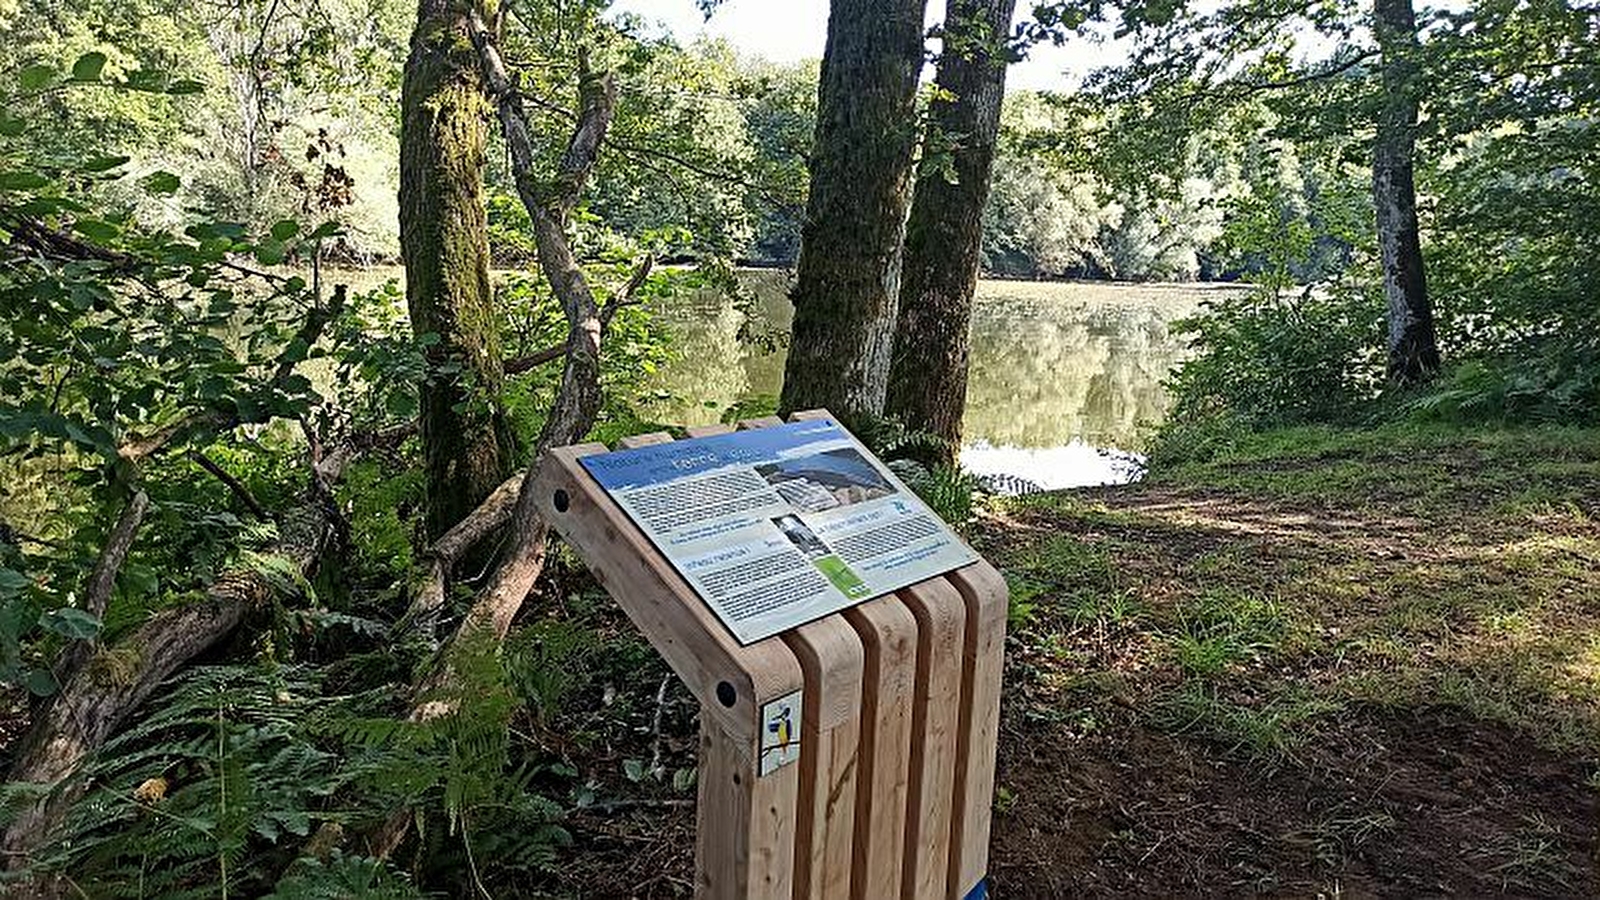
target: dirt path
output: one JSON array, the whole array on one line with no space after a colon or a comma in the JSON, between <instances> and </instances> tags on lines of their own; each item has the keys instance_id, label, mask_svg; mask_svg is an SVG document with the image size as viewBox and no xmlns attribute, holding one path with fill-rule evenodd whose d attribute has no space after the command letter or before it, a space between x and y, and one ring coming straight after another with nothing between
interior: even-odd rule
<instances>
[{"instance_id":1,"label":"dirt path","mask_svg":"<svg viewBox=\"0 0 1600 900\"><path fill-rule=\"evenodd\" d=\"M978 524L973 542L1004 571L1014 588L990 872L998 898L1229 896L1342 897L1600 897L1600 433L1554 431L1476 435L1315 432L1267 435L1241 444L1227 458L1178 466L1139 486L1047 495L997 504ZM651 700L665 670L640 648L640 665L622 690L572 704L593 712L591 748L577 754L597 796L624 801L572 816L573 848L556 864L551 896L687 897L693 880L693 790L622 778L623 759L651 757ZM669 771L693 767L694 713L680 692L663 729ZM628 642L631 629L617 614L604 647Z\"/></svg>"},{"instance_id":2,"label":"dirt path","mask_svg":"<svg viewBox=\"0 0 1600 900\"><path fill-rule=\"evenodd\" d=\"M1428 479L1385 479L1373 454L1328 447L1239 467L1212 465L1146 486L1034 498L1001 510L980 528L979 544L1008 572L1021 607L1014 609L991 868L998 898L1225 895L1600 897L1600 539L1598 450L1543 457L1512 440L1487 448L1449 449L1407 460L1432 469Z\"/></svg>"}]
</instances>

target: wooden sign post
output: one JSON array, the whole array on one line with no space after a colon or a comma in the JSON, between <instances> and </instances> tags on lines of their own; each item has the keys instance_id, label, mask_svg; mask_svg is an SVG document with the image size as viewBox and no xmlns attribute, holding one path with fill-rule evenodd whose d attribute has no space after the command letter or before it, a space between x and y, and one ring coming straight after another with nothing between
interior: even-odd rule
<instances>
[{"instance_id":1,"label":"wooden sign post","mask_svg":"<svg viewBox=\"0 0 1600 900\"><path fill-rule=\"evenodd\" d=\"M1007 605L1006 583L989 563L980 561L743 646L581 462L608 449L592 444L553 449L540 476L542 510L701 704L696 863L696 897L812 900L908 898L941 900L981 896L986 871ZM668 435L658 434L625 439L620 450L672 442ZM740 431L783 424L771 418L740 423ZM691 429L691 437L722 434L731 427ZM796 414L795 420L828 419L826 412ZM791 729L798 730L798 761L793 760Z\"/></svg>"}]
</instances>

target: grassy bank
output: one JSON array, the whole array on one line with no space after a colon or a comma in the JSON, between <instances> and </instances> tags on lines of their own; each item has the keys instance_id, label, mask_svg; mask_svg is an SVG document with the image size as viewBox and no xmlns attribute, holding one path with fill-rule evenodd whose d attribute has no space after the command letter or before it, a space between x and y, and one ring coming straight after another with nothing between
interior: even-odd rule
<instances>
[{"instance_id":1,"label":"grassy bank","mask_svg":"<svg viewBox=\"0 0 1600 900\"><path fill-rule=\"evenodd\" d=\"M1600 431L1562 430L1468 432L1391 427L1372 431L1301 429L1238 437L1198 458L1173 462L1137 486L1031 497L999 507L982 525L978 542L1013 582L1014 599L993 868L1004 896L1262 891L1302 894L1529 893L1595 896L1600 744Z\"/></svg>"}]
</instances>

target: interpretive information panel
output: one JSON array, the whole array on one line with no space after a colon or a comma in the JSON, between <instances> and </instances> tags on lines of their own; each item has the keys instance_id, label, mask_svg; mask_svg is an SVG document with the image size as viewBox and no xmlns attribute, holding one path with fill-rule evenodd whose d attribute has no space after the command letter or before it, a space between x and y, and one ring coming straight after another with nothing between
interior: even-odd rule
<instances>
[{"instance_id":1,"label":"interpretive information panel","mask_svg":"<svg viewBox=\"0 0 1600 900\"><path fill-rule=\"evenodd\" d=\"M694 588L743 645L976 561L978 556L843 427L826 418L584 457L581 463Z\"/></svg>"}]
</instances>

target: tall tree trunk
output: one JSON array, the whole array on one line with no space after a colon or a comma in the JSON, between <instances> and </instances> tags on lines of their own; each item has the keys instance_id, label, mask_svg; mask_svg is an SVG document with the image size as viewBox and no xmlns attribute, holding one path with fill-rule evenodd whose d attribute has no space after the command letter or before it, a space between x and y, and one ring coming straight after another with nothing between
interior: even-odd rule
<instances>
[{"instance_id":1,"label":"tall tree trunk","mask_svg":"<svg viewBox=\"0 0 1600 900\"><path fill-rule=\"evenodd\" d=\"M400 173L401 252L406 269L407 299L414 333L438 337L427 349L430 372L421 387L420 432L424 447L428 503L426 519L429 538L436 538L474 509L506 477L511 455L509 432L498 400L503 379L493 307L482 178L489 111L467 22L469 0L420 0L417 21L403 77Z\"/></svg>"},{"instance_id":2,"label":"tall tree trunk","mask_svg":"<svg viewBox=\"0 0 1600 900\"><path fill-rule=\"evenodd\" d=\"M1417 126L1419 78L1417 33L1412 0L1374 0L1375 30L1382 56L1383 98L1376 129L1373 166L1373 195L1388 322L1388 377L1392 384L1403 386L1430 381L1440 366L1432 309L1427 293L1416 206L1414 170L1415 131Z\"/></svg>"},{"instance_id":3,"label":"tall tree trunk","mask_svg":"<svg viewBox=\"0 0 1600 900\"><path fill-rule=\"evenodd\" d=\"M959 444L967 387L970 318L980 259L983 212L988 196L1008 63L1006 42L1016 0L947 0L944 49L938 64L936 83L940 91L930 106L922 169L918 177L907 230L902 280L886 411L914 429L935 434L946 440L946 462L953 462Z\"/></svg>"},{"instance_id":4,"label":"tall tree trunk","mask_svg":"<svg viewBox=\"0 0 1600 900\"><path fill-rule=\"evenodd\" d=\"M926 0L832 0L819 92L818 116L810 167L810 189L793 301L796 313L780 406L782 412L824 406L846 419L881 413L885 398L899 289L900 262L916 129L915 93L923 56L923 17Z\"/></svg>"}]
</instances>

